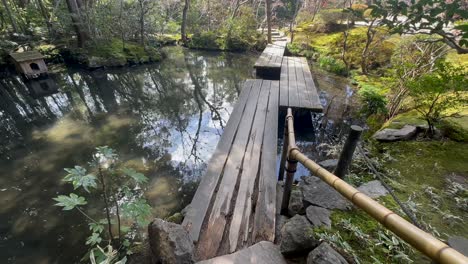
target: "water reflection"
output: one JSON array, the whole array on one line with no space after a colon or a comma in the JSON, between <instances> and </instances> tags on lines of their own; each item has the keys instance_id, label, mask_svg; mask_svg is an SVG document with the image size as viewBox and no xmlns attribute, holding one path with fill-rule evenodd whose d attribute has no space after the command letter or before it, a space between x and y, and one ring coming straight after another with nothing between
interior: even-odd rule
<instances>
[{"instance_id":1,"label":"water reflection","mask_svg":"<svg viewBox=\"0 0 468 264\"><path fill-rule=\"evenodd\" d=\"M154 207L154 215L163 216L180 209L190 201L195 185L190 183L203 173L207 162L217 143L240 91L242 81L250 77L255 56L244 54L194 52L172 47L168 58L161 64L122 70L85 72L69 69L57 74L52 81L60 88L58 93L40 93L41 85L30 86L17 77L0 80L0 263L72 263L78 261L83 248L87 226L80 226L80 216L68 213L64 214L52 204L51 198L68 190L61 181L63 168L87 162L95 147L101 145L108 145L116 149L128 165L144 172L151 180L146 196Z\"/></svg>"}]
</instances>

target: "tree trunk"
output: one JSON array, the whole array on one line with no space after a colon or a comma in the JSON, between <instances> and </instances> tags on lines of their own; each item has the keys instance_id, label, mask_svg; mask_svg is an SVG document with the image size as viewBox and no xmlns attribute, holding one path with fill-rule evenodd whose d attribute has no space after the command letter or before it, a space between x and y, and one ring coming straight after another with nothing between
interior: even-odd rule
<instances>
[{"instance_id":1,"label":"tree trunk","mask_svg":"<svg viewBox=\"0 0 468 264\"><path fill-rule=\"evenodd\" d=\"M190 0L185 0L185 4L183 10L182 18L181 33L181 38L184 45L187 46L188 42L186 29L187 21L187 17L188 11L190 7Z\"/></svg>"},{"instance_id":2,"label":"tree trunk","mask_svg":"<svg viewBox=\"0 0 468 264\"><path fill-rule=\"evenodd\" d=\"M49 15L46 8L45 8L44 4L42 0L37 0L37 2L38 4L46 24L48 31L50 37L53 37L54 33L52 25L50 21Z\"/></svg>"},{"instance_id":3,"label":"tree trunk","mask_svg":"<svg viewBox=\"0 0 468 264\"><path fill-rule=\"evenodd\" d=\"M139 1L140 7L140 16L139 20L140 34L140 46L141 44L144 48L144 14L145 16L144 7L144 1L142 0Z\"/></svg>"},{"instance_id":4,"label":"tree trunk","mask_svg":"<svg viewBox=\"0 0 468 264\"><path fill-rule=\"evenodd\" d=\"M266 9L267 23L267 27L268 43L272 43L271 30L272 25L271 24L271 0L265 0L266 2Z\"/></svg>"},{"instance_id":5,"label":"tree trunk","mask_svg":"<svg viewBox=\"0 0 468 264\"><path fill-rule=\"evenodd\" d=\"M299 5L300 1L298 0L296 0L296 3L293 15L290 22L290 38L291 43L293 42L294 38L294 24L299 11Z\"/></svg>"},{"instance_id":6,"label":"tree trunk","mask_svg":"<svg viewBox=\"0 0 468 264\"><path fill-rule=\"evenodd\" d=\"M89 40L89 36L87 32L83 29L82 21L80 16L79 11L77 0L66 0L68 8L71 18L73 26L74 29L77 36L78 42L78 46L82 48L84 47L86 42Z\"/></svg>"},{"instance_id":7,"label":"tree trunk","mask_svg":"<svg viewBox=\"0 0 468 264\"><path fill-rule=\"evenodd\" d=\"M2 0L3 4L5 8L5 10L8 16L14 31L15 32L19 32L18 27L18 26L14 17L12 14L10 9L6 0Z\"/></svg>"}]
</instances>

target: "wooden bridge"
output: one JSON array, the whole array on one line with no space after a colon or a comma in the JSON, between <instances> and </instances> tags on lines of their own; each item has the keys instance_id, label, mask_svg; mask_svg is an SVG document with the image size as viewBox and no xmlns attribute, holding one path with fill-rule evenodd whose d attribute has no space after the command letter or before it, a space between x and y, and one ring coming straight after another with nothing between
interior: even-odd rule
<instances>
[{"instance_id":1,"label":"wooden bridge","mask_svg":"<svg viewBox=\"0 0 468 264\"><path fill-rule=\"evenodd\" d=\"M215 151L209 162L207 171L201 181L183 222L196 244L196 259L203 260L231 253L247 247L260 241L274 241L276 216L278 211L276 203L278 120L280 106L317 112L322 110L309 67L305 58L284 57L286 43L283 39L279 40L267 46L255 65L258 79L246 80L241 93Z\"/></svg>"}]
</instances>

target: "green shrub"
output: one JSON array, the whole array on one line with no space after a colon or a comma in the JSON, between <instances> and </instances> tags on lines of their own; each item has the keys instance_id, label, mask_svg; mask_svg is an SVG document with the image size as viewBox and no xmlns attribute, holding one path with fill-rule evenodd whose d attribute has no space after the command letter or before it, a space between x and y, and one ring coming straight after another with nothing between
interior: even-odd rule
<instances>
[{"instance_id":1,"label":"green shrub","mask_svg":"<svg viewBox=\"0 0 468 264\"><path fill-rule=\"evenodd\" d=\"M195 33L192 37L192 38L189 45L190 48L205 49L211 49L216 50L220 49L220 47L218 39L219 37L217 32L213 31L205 31L203 32Z\"/></svg>"},{"instance_id":2,"label":"green shrub","mask_svg":"<svg viewBox=\"0 0 468 264\"><path fill-rule=\"evenodd\" d=\"M322 56L318 59L319 67L321 68L339 75L345 75L347 74L346 69L346 67L343 62L334 58L330 56Z\"/></svg>"},{"instance_id":3,"label":"green shrub","mask_svg":"<svg viewBox=\"0 0 468 264\"><path fill-rule=\"evenodd\" d=\"M378 88L374 86L368 85L364 85L359 89L358 93L363 104L361 111L364 115L368 117L372 115L381 115L386 114L387 110L386 108L387 102L386 98Z\"/></svg>"}]
</instances>

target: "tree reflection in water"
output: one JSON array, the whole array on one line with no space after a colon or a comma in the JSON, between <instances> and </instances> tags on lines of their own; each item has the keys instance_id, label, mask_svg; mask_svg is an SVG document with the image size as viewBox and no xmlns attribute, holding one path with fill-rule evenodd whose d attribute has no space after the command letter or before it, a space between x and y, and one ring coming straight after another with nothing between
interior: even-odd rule
<instances>
[{"instance_id":1,"label":"tree reflection in water","mask_svg":"<svg viewBox=\"0 0 468 264\"><path fill-rule=\"evenodd\" d=\"M128 165L145 173L151 179L146 196L154 207L154 214L162 217L181 209L190 201L197 180L204 171L206 164L217 143L239 93L242 81L250 77L255 56L239 54L194 52L172 47L167 58L162 64L108 71L100 70L92 72L69 70L56 74L54 80L60 88L60 92L35 99L30 96L27 85L19 78L15 77L0 80L0 236L0 263L75 263L84 251L84 237L87 233L87 227L80 224L79 215L63 214L59 208L53 207L51 198L64 191L66 187L59 181L63 176L63 168L79 164L85 164L96 146L108 145L117 150Z\"/></svg>"}]
</instances>

